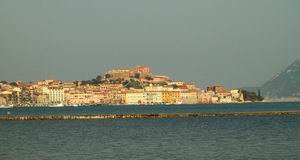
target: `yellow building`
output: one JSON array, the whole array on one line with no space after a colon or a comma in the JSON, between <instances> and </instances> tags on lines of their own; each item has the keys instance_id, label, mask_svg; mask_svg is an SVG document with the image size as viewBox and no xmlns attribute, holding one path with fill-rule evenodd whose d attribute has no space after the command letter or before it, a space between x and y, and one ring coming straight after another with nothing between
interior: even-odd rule
<instances>
[{"instance_id":1,"label":"yellow building","mask_svg":"<svg viewBox=\"0 0 300 160\"><path fill-rule=\"evenodd\" d=\"M45 105L49 104L49 95L47 94L40 94L36 97L36 101L37 105Z\"/></svg>"},{"instance_id":2,"label":"yellow building","mask_svg":"<svg viewBox=\"0 0 300 160\"><path fill-rule=\"evenodd\" d=\"M5 98L1 96L0 97L0 105L6 105L7 103Z\"/></svg>"},{"instance_id":3,"label":"yellow building","mask_svg":"<svg viewBox=\"0 0 300 160\"><path fill-rule=\"evenodd\" d=\"M163 91L162 94L162 103L167 104L175 104L180 103L180 92L176 91Z\"/></svg>"}]
</instances>

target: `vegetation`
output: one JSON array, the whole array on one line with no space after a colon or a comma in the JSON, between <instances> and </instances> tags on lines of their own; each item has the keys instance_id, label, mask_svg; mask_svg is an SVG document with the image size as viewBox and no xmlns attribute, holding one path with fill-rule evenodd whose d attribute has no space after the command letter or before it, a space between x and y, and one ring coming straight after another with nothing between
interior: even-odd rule
<instances>
[{"instance_id":1,"label":"vegetation","mask_svg":"<svg viewBox=\"0 0 300 160\"><path fill-rule=\"evenodd\" d=\"M15 87L19 85L15 82L11 82L10 84L11 86L15 86Z\"/></svg>"},{"instance_id":2,"label":"vegetation","mask_svg":"<svg viewBox=\"0 0 300 160\"><path fill-rule=\"evenodd\" d=\"M134 76L134 78L139 79L141 77L140 74L141 73L135 73Z\"/></svg>"},{"instance_id":3,"label":"vegetation","mask_svg":"<svg viewBox=\"0 0 300 160\"><path fill-rule=\"evenodd\" d=\"M102 84L103 83L102 78L101 74L100 76L99 74L97 77L90 80L85 80L81 81L81 85L88 85L86 84L93 85Z\"/></svg>"},{"instance_id":4,"label":"vegetation","mask_svg":"<svg viewBox=\"0 0 300 160\"><path fill-rule=\"evenodd\" d=\"M124 87L128 88L129 90L129 88L142 89L143 87L143 86L139 81L132 79L128 80L130 81L127 80L122 83Z\"/></svg>"},{"instance_id":5,"label":"vegetation","mask_svg":"<svg viewBox=\"0 0 300 160\"><path fill-rule=\"evenodd\" d=\"M171 85L173 86L173 89L178 89L179 87L175 84Z\"/></svg>"},{"instance_id":6,"label":"vegetation","mask_svg":"<svg viewBox=\"0 0 300 160\"><path fill-rule=\"evenodd\" d=\"M4 84L8 84L8 82L3 80L1 80L0 83Z\"/></svg>"},{"instance_id":7,"label":"vegetation","mask_svg":"<svg viewBox=\"0 0 300 160\"><path fill-rule=\"evenodd\" d=\"M109 74L105 74L105 79L107 79L111 78L111 75Z\"/></svg>"},{"instance_id":8,"label":"vegetation","mask_svg":"<svg viewBox=\"0 0 300 160\"><path fill-rule=\"evenodd\" d=\"M153 78L152 77L148 75L148 76L145 77L145 79L149 81L153 80Z\"/></svg>"},{"instance_id":9,"label":"vegetation","mask_svg":"<svg viewBox=\"0 0 300 160\"><path fill-rule=\"evenodd\" d=\"M243 96L244 94L244 99L245 101L249 101L254 102L263 101L264 99L262 96L261 97L259 93L258 96L255 92L251 92L244 90L242 90Z\"/></svg>"}]
</instances>

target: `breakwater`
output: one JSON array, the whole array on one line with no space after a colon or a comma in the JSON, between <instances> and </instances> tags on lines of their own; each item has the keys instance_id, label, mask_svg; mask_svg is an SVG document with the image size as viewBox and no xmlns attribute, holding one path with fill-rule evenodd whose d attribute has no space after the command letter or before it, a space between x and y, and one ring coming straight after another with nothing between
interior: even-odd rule
<instances>
[{"instance_id":1,"label":"breakwater","mask_svg":"<svg viewBox=\"0 0 300 160\"><path fill-rule=\"evenodd\" d=\"M197 117L221 117L242 116L274 116L295 115L300 115L300 110L296 110L294 111L276 111L254 112L227 112L217 113L207 112L185 113L175 113L167 114L169 113L149 114L108 114L86 115L38 115L16 116L4 116L0 117L0 120L22 120L26 121L31 120L83 120L104 119L128 119L149 118L176 118Z\"/></svg>"}]
</instances>

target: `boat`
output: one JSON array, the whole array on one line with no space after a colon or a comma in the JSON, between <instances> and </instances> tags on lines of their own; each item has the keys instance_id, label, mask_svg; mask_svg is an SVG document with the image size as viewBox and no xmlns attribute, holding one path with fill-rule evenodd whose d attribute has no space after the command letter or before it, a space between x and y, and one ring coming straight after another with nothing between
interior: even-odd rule
<instances>
[{"instance_id":1,"label":"boat","mask_svg":"<svg viewBox=\"0 0 300 160\"><path fill-rule=\"evenodd\" d=\"M1 107L0 105L0 108L13 108L13 105L10 105L6 106L2 105Z\"/></svg>"},{"instance_id":2,"label":"boat","mask_svg":"<svg viewBox=\"0 0 300 160\"><path fill-rule=\"evenodd\" d=\"M61 104L54 104L48 106L50 107L64 107L64 104L60 103Z\"/></svg>"}]
</instances>

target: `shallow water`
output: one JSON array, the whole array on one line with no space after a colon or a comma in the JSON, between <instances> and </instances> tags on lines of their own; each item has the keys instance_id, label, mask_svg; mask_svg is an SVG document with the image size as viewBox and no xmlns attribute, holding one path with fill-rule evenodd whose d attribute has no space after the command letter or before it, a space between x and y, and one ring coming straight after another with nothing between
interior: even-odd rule
<instances>
[{"instance_id":1,"label":"shallow water","mask_svg":"<svg viewBox=\"0 0 300 160\"><path fill-rule=\"evenodd\" d=\"M152 119L118 119L96 120L54 121L0 121L0 160L19 160L62 159L66 160L97 159L216 159L300 159L300 116L254 116L246 117L212 117L190 118ZM117 106L102 107L54 108L23 108L1 109L0 113L4 114L9 111L16 115L62 114L99 114L120 113L124 114L129 113L162 113L195 112L203 111L208 112L256 111L285 110L295 110L300 108L298 103L276 103L270 104L204 105L169 106L154 106L150 107L130 106L123 107Z\"/></svg>"},{"instance_id":2,"label":"shallow water","mask_svg":"<svg viewBox=\"0 0 300 160\"><path fill-rule=\"evenodd\" d=\"M0 121L0 159L32 160L47 159L126 159L300 159L300 116L275 116L273 117L226 117L192 118L156 119L122 119L100 120L72 121Z\"/></svg>"}]
</instances>

